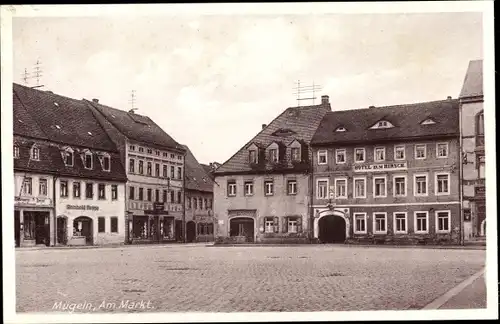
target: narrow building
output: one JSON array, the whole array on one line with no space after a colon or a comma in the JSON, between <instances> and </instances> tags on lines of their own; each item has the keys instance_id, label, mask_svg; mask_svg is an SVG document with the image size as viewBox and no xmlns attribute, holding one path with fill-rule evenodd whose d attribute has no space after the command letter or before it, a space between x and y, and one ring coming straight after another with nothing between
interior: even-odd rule
<instances>
[{"instance_id":1,"label":"narrow building","mask_svg":"<svg viewBox=\"0 0 500 324\"><path fill-rule=\"evenodd\" d=\"M330 112L324 117L312 140L313 151L314 197L314 238L323 243L392 243L397 244L460 243L461 229L459 193L459 162L460 157L458 117L459 113L458 100L449 98L446 100L394 106Z\"/></svg>"},{"instance_id":2,"label":"narrow building","mask_svg":"<svg viewBox=\"0 0 500 324\"><path fill-rule=\"evenodd\" d=\"M485 178L485 149L483 95L483 67L482 60L475 60L469 62L467 71L459 98L460 102L460 126L462 150L462 191L464 227L464 235L466 240L476 237L486 235L486 211Z\"/></svg>"},{"instance_id":3,"label":"narrow building","mask_svg":"<svg viewBox=\"0 0 500 324\"><path fill-rule=\"evenodd\" d=\"M309 106L288 108L268 125L263 125L260 132L229 159L215 170L214 203L214 210L217 221L217 240L232 242L257 242L270 243L293 242L309 242L311 225L309 219L312 192L311 175L311 156L310 141L323 116L331 110L328 96L323 96L321 104Z\"/></svg>"}]
</instances>

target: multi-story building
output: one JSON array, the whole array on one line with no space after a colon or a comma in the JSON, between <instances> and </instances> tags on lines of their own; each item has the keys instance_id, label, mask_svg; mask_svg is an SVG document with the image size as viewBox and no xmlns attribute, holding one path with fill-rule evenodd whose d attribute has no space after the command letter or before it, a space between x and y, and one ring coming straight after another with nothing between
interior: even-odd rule
<instances>
[{"instance_id":1,"label":"multi-story building","mask_svg":"<svg viewBox=\"0 0 500 324\"><path fill-rule=\"evenodd\" d=\"M268 125L262 125L262 130L233 156L215 170L214 201L214 209L217 222L217 236L239 242L285 242L289 241L302 242L308 241L310 199L312 194L310 171L311 152L309 143L323 116L331 110L328 97L323 95L321 104L309 106L288 108Z\"/></svg>"},{"instance_id":2,"label":"multi-story building","mask_svg":"<svg viewBox=\"0 0 500 324\"><path fill-rule=\"evenodd\" d=\"M458 100L449 98L446 100L405 105L330 112L323 118L311 142L313 149L314 207L314 237L321 242L422 243L459 243L461 231L459 193L459 156Z\"/></svg>"},{"instance_id":3,"label":"multi-story building","mask_svg":"<svg viewBox=\"0 0 500 324\"><path fill-rule=\"evenodd\" d=\"M84 102L54 94L48 91L41 91L14 84L14 162L16 185L16 193L20 191L20 197L16 197L15 211L17 240L20 246L41 243L47 245L67 244L72 245L99 245L111 243L124 243L125 233L125 191L126 175L116 147L94 117L91 111Z\"/></svg>"},{"instance_id":4,"label":"multi-story building","mask_svg":"<svg viewBox=\"0 0 500 324\"><path fill-rule=\"evenodd\" d=\"M128 243L149 243L185 240L184 180L184 171L185 149L172 138L147 116L139 115L132 110L127 112L100 104L97 99L86 102L92 110L102 126L118 148L122 162L126 167L128 180L127 185L126 203L127 219L125 224Z\"/></svg>"},{"instance_id":5,"label":"multi-story building","mask_svg":"<svg viewBox=\"0 0 500 324\"><path fill-rule=\"evenodd\" d=\"M470 62L467 71L461 92L459 96L460 104L460 122L461 142L463 159L462 160L462 196L464 226L464 235L466 240L476 236L484 236L486 232L485 187L485 163L483 93L482 60L475 60Z\"/></svg>"},{"instance_id":6,"label":"multi-story building","mask_svg":"<svg viewBox=\"0 0 500 324\"><path fill-rule=\"evenodd\" d=\"M205 242L214 241L215 227L215 220L213 212L213 192L214 182L211 175L207 173L204 167L200 165L189 148L184 146L186 151L185 162L186 173L185 178L185 199L186 221L186 238L187 242Z\"/></svg>"}]
</instances>

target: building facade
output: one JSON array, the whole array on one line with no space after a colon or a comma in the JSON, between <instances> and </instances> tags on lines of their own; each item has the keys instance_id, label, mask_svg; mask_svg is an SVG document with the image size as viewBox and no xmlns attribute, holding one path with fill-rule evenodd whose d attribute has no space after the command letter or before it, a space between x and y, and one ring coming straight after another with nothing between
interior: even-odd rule
<instances>
[{"instance_id":1,"label":"building facade","mask_svg":"<svg viewBox=\"0 0 500 324\"><path fill-rule=\"evenodd\" d=\"M91 108L102 126L118 148L122 161L125 166L128 179L125 198L127 219L125 223L126 233L126 241L131 244L142 243L185 242L185 216L184 201L185 149L174 140L149 118L135 113L131 111L127 112L100 104L98 100L86 101Z\"/></svg>"},{"instance_id":2,"label":"building facade","mask_svg":"<svg viewBox=\"0 0 500 324\"><path fill-rule=\"evenodd\" d=\"M270 243L293 242L309 242L311 225L309 219L312 190L310 172L311 150L309 144L314 133L324 115L331 110L328 97L323 95L321 105L288 108L268 125L262 125L262 130L232 157L215 170L214 203L214 210L217 221L217 240L235 242L255 242Z\"/></svg>"},{"instance_id":3,"label":"building facade","mask_svg":"<svg viewBox=\"0 0 500 324\"><path fill-rule=\"evenodd\" d=\"M456 244L460 242L461 229L459 191L459 164L460 156L458 126L458 101L450 98L446 100L406 105L331 112L325 116L312 140L313 151L314 205L313 223L314 236L319 242L340 243L346 242L412 244L441 243Z\"/></svg>"},{"instance_id":4,"label":"building facade","mask_svg":"<svg viewBox=\"0 0 500 324\"><path fill-rule=\"evenodd\" d=\"M462 155L462 198L464 225L464 237L467 241L473 237L486 235L486 212L485 179L485 150L483 96L482 60L470 61L467 71L462 89L459 97L460 101L460 124Z\"/></svg>"}]
</instances>

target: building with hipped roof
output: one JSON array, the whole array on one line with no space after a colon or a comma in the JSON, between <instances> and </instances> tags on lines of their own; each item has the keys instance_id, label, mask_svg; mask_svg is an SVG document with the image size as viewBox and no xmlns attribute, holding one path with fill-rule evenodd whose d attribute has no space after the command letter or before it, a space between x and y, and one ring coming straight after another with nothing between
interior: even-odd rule
<instances>
[{"instance_id":1,"label":"building with hipped roof","mask_svg":"<svg viewBox=\"0 0 500 324\"><path fill-rule=\"evenodd\" d=\"M114 108L101 104L96 98L91 101L85 100L86 104L90 107L96 118L118 148L121 161L126 167L126 173L128 178L126 200L127 219L125 226L128 243L146 243L179 242L185 241L185 215L184 202L185 148L177 142L148 117L135 113L134 110L126 111Z\"/></svg>"},{"instance_id":2,"label":"building with hipped roof","mask_svg":"<svg viewBox=\"0 0 500 324\"><path fill-rule=\"evenodd\" d=\"M236 242L305 242L309 241L311 224L308 216L312 191L310 162L312 157L310 141L324 115L331 110L328 96L322 96L322 104L309 106L288 108L267 125L262 125L262 130L229 159L215 170L214 203L214 213L217 220L216 232L217 240Z\"/></svg>"},{"instance_id":3,"label":"building with hipped roof","mask_svg":"<svg viewBox=\"0 0 500 324\"><path fill-rule=\"evenodd\" d=\"M345 242L410 244L429 243L459 243L461 234L459 191L459 162L460 158L458 117L459 113L458 100L449 98L445 100L393 106L329 112L325 115L312 139L314 192L313 198L314 238L320 242L341 243Z\"/></svg>"},{"instance_id":4,"label":"building with hipped roof","mask_svg":"<svg viewBox=\"0 0 500 324\"><path fill-rule=\"evenodd\" d=\"M15 200L14 207L16 246L30 246L42 244L47 246L60 245L99 245L124 242L125 204L125 191L126 175L116 147L96 120L88 107L81 101L55 94L49 91L41 91L17 84L13 84L13 111Z\"/></svg>"},{"instance_id":5,"label":"building with hipped roof","mask_svg":"<svg viewBox=\"0 0 500 324\"><path fill-rule=\"evenodd\" d=\"M468 240L474 237L486 235L486 207L485 174L485 141L484 130L483 61L481 60L474 60L469 62L466 74L459 97L460 103L460 125L462 156L462 201L464 224L464 239Z\"/></svg>"}]
</instances>

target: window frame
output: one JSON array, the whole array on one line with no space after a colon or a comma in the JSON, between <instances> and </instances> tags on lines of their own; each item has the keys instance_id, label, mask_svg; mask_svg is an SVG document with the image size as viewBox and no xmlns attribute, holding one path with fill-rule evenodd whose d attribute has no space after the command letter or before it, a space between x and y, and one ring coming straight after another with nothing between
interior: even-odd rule
<instances>
[{"instance_id":1,"label":"window frame","mask_svg":"<svg viewBox=\"0 0 500 324\"><path fill-rule=\"evenodd\" d=\"M405 174L393 174L393 197L407 197L408 188L408 184L407 175ZM403 178L404 180L404 194L397 194L396 185L396 179L399 178Z\"/></svg>"},{"instance_id":2,"label":"window frame","mask_svg":"<svg viewBox=\"0 0 500 324\"><path fill-rule=\"evenodd\" d=\"M357 212L353 213L353 221L354 225L353 226L353 230L354 234L366 234L368 233L367 224L367 213L365 212ZM363 218L364 226L364 230L360 230L358 229L357 220L357 216L362 216Z\"/></svg>"},{"instance_id":3,"label":"window frame","mask_svg":"<svg viewBox=\"0 0 500 324\"><path fill-rule=\"evenodd\" d=\"M383 162L387 160L386 151L386 147L383 147L379 146L374 148L374 162ZM382 150L383 154L383 159L378 159L377 155L377 151L380 150Z\"/></svg>"},{"instance_id":4,"label":"window frame","mask_svg":"<svg viewBox=\"0 0 500 324\"><path fill-rule=\"evenodd\" d=\"M84 155L84 168L90 170L94 169L93 168L93 157L92 153L88 152L85 152ZM90 167L87 167L87 157L90 157Z\"/></svg>"},{"instance_id":5,"label":"window frame","mask_svg":"<svg viewBox=\"0 0 500 324\"><path fill-rule=\"evenodd\" d=\"M375 175L372 177L373 185L373 193L372 191L373 198L387 198L387 175ZM376 181L374 181L378 179L384 179L384 195L376 195Z\"/></svg>"},{"instance_id":6,"label":"window frame","mask_svg":"<svg viewBox=\"0 0 500 324\"><path fill-rule=\"evenodd\" d=\"M408 213L406 212L393 212L393 232L395 235L400 234L408 234ZM402 214L403 216L404 214L405 230L403 231L398 231L397 228L397 216Z\"/></svg>"},{"instance_id":7,"label":"window frame","mask_svg":"<svg viewBox=\"0 0 500 324\"><path fill-rule=\"evenodd\" d=\"M451 176L449 172L435 172L434 176L435 184L434 182L435 188L435 195L438 196L449 196L451 193ZM439 187L438 185L439 183L438 176L447 176L447 192L440 192L438 191Z\"/></svg>"},{"instance_id":8,"label":"window frame","mask_svg":"<svg viewBox=\"0 0 500 324\"><path fill-rule=\"evenodd\" d=\"M98 200L106 200L106 184L100 183L98 183ZM101 188L103 188L102 192L103 194L101 197Z\"/></svg>"},{"instance_id":9,"label":"window frame","mask_svg":"<svg viewBox=\"0 0 500 324\"><path fill-rule=\"evenodd\" d=\"M230 197L235 197L237 194L237 184L236 180L228 180L227 183L227 196ZM234 188L233 192L229 189Z\"/></svg>"},{"instance_id":10,"label":"window frame","mask_svg":"<svg viewBox=\"0 0 500 324\"><path fill-rule=\"evenodd\" d=\"M275 233L275 224L274 217L269 217L271 216L264 218L264 233ZM272 226L268 227L268 223L272 224L270 225ZM267 230L270 229L270 231Z\"/></svg>"},{"instance_id":11,"label":"window frame","mask_svg":"<svg viewBox=\"0 0 500 324\"><path fill-rule=\"evenodd\" d=\"M264 195L267 196L273 196L274 194L274 180L264 180ZM271 192L268 192L268 184L271 184L270 189L271 187Z\"/></svg>"},{"instance_id":12,"label":"window frame","mask_svg":"<svg viewBox=\"0 0 500 324\"><path fill-rule=\"evenodd\" d=\"M19 145L15 144L14 146L13 144L13 153L14 159L16 159L20 157L20 149Z\"/></svg>"},{"instance_id":13,"label":"window frame","mask_svg":"<svg viewBox=\"0 0 500 324\"><path fill-rule=\"evenodd\" d=\"M316 181L316 199L320 200L325 199L329 199L329 178L317 178ZM325 191L325 197L320 197L319 183L321 182L326 182Z\"/></svg>"},{"instance_id":14,"label":"window frame","mask_svg":"<svg viewBox=\"0 0 500 324\"><path fill-rule=\"evenodd\" d=\"M347 150L345 149L335 149L335 163L338 164L346 164L347 162ZM338 157L339 157L339 153L342 153L343 151L344 160L343 162L339 162Z\"/></svg>"},{"instance_id":15,"label":"window frame","mask_svg":"<svg viewBox=\"0 0 500 324\"><path fill-rule=\"evenodd\" d=\"M429 211L414 211L414 233L417 234L428 234L429 232ZM424 231L419 231L417 225L418 225L417 214L425 214L426 216L426 230Z\"/></svg>"},{"instance_id":16,"label":"window frame","mask_svg":"<svg viewBox=\"0 0 500 324\"><path fill-rule=\"evenodd\" d=\"M98 233L106 233L106 223L105 219L107 219L103 216L99 216L98 219ZM101 226L101 224L102 225L102 229ZM102 224L101 223L102 220Z\"/></svg>"},{"instance_id":17,"label":"window frame","mask_svg":"<svg viewBox=\"0 0 500 324\"><path fill-rule=\"evenodd\" d=\"M436 158L441 159L445 159L449 157L449 143L447 142L440 142L436 143ZM446 149L446 155L444 156L439 156L439 146L441 145L445 145Z\"/></svg>"},{"instance_id":18,"label":"window frame","mask_svg":"<svg viewBox=\"0 0 500 324\"><path fill-rule=\"evenodd\" d=\"M402 161L406 159L406 149L405 145L395 145L394 148L394 160L397 161ZM403 157L401 158L397 158L397 155L398 149L402 149L403 155Z\"/></svg>"},{"instance_id":19,"label":"window frame","mask_svg":"<svg viewBox=\"0 0 500 324\"><path fill-rule=\"evenodd\" d=\"M253 196L254 194L254 181L252 180L245 180L244 183L244 196ZM249 191L246 189L251 188L251 190Z\"/></svg>"},{"instance_id":20,"label":"window frame","mask_svg":"<svg viewBox=\"0 0 500 324\"><path fill-rule=\"evenodd\" d=\"M335 195L335 199L347 199L348 197L348 178L346 177L336 177L334 180ZM338 195L337 184L337 183L341 181L343 181L345 185L345 195L341 196Z\"/></svg>"},{"instance_id":21,"label":"window frame","mask_svg":"<svg viewBox=\"0 0 500 324\"><path fill-rule=\"evenodd\" d=\"M48 180L45 178L40 178L39 181L39 190L38 192L39 196L48 196ZM42 184L44 184L44 193L42 193Z\"/></svg>"},{"instance_id":22,"label":"window frame","mask_svg":"<svg viewBox=\"0 0 500 324\"><path fill-rule=\"evenodd\" d=\"M427 197L429 194L429 180L428 173L415 173L413 176L413 196L416 197ZM417 183L417 177L425 177L426 181L426 190L425 194L418 193L417 188L418 190Z\"/></svg>"},{"instance_id":23,"label":"window frame","mask_svg":"<svg viewBox=\"0 0 500 324\"><path fill-rule=\"evenodd\" d=\"M119 229L118 222L119 224L118 217L114 216L111 216L110 219L110 233L119 233ZM116 223L115 226L116 226L114 231L113 221L117 222Z\"/></svg>"},{"instance_id":24,"label":"window frame","mask_svg":"<svg viewBox=\"0 0 500 324\"><path fill-rule=\"evenodd\" d=\"M286 217L287 227L287 233L298 233L299 223L299 218L297 217ZM295 231L291 231L291 228L293 228L293 225L291 226L292 223L295 223Z\"/></svg>"},{"instance_id":25,"label":"window frame","mask_svg":"<svg viewBox=\"0 0 500 324\"><path fill-rule=\"evenodd\" d=\"M129 166L128 170L130 174L131 173L134 174L135 172L135 159L131 158L129 158Z\"/></svg>"},{"instance_id":26,"label":"window frame","mask_svg":"<svg viewBox=\"0 0 500 324\"><path fill-rule=\"evenodd\" d=\"M318 150L317 155L317 161L318 165L327 165L328 163L328 151L326 150ZM324 156L325 160L324 162L321 162L321 157Z\"/></svg>"},{"instance_id":27,"label":"window frame","mask_svg":"<svg viewBox=\"0 0 500 324\"><path fill-rule=\"evenodd\" d=\"M366 148L362 147L357 147L359 148L354 148L354 162L357 163L362 163L366 162ZM357 160L357 150L362 150L363 154L363 160Z\"/></svg>"},{"instance_id":28,"label":"window frame","mask_svg":"<svg viewBox=\"0 0 500 324\"><path fill-rule=\"evenodd\" d=\"M372 213L373 219L373 234L379 235L379 234L383 235L388 233L388 227L387 216L387 212L374 212ZM384 224L385 230L383 231L378 231L376 226L377 222L377 215L384 215Z\"/></svg>"},{"instance_id":29,"label":"window frame","mask_svg":"<svg viewBox=\"0 0 500 324\"><path fill-rule=\"evenodd\" d=\"M258 163L257 150L255 149L252 149L248 150L248 153L249 163L254 164ZM254 155L254 159L252 159L252 154Z\"/></svg>"},{"instance_id":30,"label":"window frame","mask_svg":"<svg viewBox=\"0 0 500 324\"><path fill-rule=\"evenodd\" d=\"M287 195L297 195L298 191L298 183L296 179L287 179ZM294 191L290 190L291 187L294 187ZM294 184L294 186L291 185Z\"/></svg>"},{"instance_id":31,"label":"window frame","mask_svg":"<svg viewBox=\"0 0 500 324\"><path fill-rule=\"evenodd\" d=\"M68 198L69 196L68 180L60 180L59 183L59 194L60 198ZM65 194L63 194L63 182L65 185Z\"/></svg>"},{"instance_id":32,"label":"window frame","mask_svg":"<svg viewBox=\"0 0 500 324\"><path fill-rule=\"evenodd\" d=\"M356 198L367 198L367 177L365 176L354 176L353 179L353 197ZM363 196L359 196L357 195L356 186L356 180L363 180L364 186L364 194Z\"/></svg>"},{"instance_id":33,"label":"window frame","mask_svg":"<svg viewBox=\"0 0 500 324\"><path fill-rule=\"evenodd\" d=\"M300 162L301 160L301 149L298 147L291 147L290 152L290 158L292 162ZM294 151L295 152L297 153L295 157Z\"/></svg>"},{"instance_id":34,"label":"window frame","mask_svg":"<svg viewBox=\"0 0 500 324\"><path fill-rule=\"evenodd\" d=\"M30 196L33 195L33 178L31 177L25 177L23 178L22 187L23 189L22 192L25 196L26 195ZM26 185L26 184L28 181L29 179L29 186ZM29 193L28 191L26 188L29 188Z\"/></svg>"},{"instance_id":35,"label":"window frame","mask_svg":"<svg viewBox=\"0 0 500 324\"><path fill-rule=\"evenodd\" d=\"M110 155L106 153L101 158L101 164L103 171L108 172L110 172L111 166L111 159ZM106 162L105 164L106 158L108 162L108 168L105 167Z\"/></svg>"},{"instance_id":36,"label":"window frame","mask_svg":"<svg viewBox=\"0 0 500 324\"><path fill-rule=\"evenodd\" d=\"M76 199L80 199L81 197L81 182L77 181L74 181L72 187L73 198ZM76 195L76 194L76 187L78 187L78 191L77 189L78 195Z\"/></svg>"},{"instance_id":37,"label":"window frame","mask_svg":"<svg viewBox=\"0 0 500 324\"><path fill-rule=\"evenodd\" d=\"M436 210L435 213L435 225L436 233L441 234L450 233L451 231L451 210ZM439 214L441 213L445 213L447 214L448 226L448 230L440 230L439 227Z\"/></svg>"},{"instance_id":38,"label":"window frame","mask_svg":"<svg viewBox=\"0 0 500 324\"><path fill-rule=\"evenodd\" d=\"M93 200L94 196L94 183L92 182L85 182L85 199L92 200ZM86 194L89 192L88 189L87 191L89 184L92 189L90 192L91 193L91 197L90 197Z\"/></svg>"},{"instance_id":39,"label":"window frame","mask_svg":"<svg viewBox=\"0 0 500 324\"><path fill-rule=\"evenodd\" d=\"M425 160L427 157L427 144L415 144L414 147L414 156L415 160ZM422 157L418 157L417 150L418 147L420 147L423 146L424 150L424 156Z\"/></svg>"},{"instance_id":40,"label":"window frame","mask_svg":"<svg viewBox=\"0 0 500 324\"><path fill-rule=\"evenodd\" d=\"M40 154L41 150L36 144L32 146L30 152L30 159L36 161L40 161ZM36 155L35 153L36 151Z\"/></svg>"}]
</instances>

